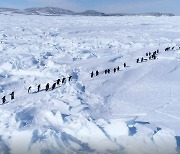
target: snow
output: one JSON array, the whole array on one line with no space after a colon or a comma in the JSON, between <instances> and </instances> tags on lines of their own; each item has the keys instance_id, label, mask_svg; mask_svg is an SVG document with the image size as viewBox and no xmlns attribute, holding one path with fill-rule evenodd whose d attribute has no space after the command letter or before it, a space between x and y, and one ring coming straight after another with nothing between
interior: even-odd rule
<instances>
[{"instance_id":1,"label":"snow","mask_svg":"<svg viewBox=\"0 0 180 154\"><path fill-rule=\"evenodd\" d=\"M174 154L179 152L180 120L180 98L179 94L180 88L179 72L180 58L179 42L180 26L179 28L180 17L95 17L73 16L62 16L56 17L13 14L6 15L0 14L0 97L6 96L7 103L0 106L0 153L24 154L59 153L103 153L148 154L152 153L157 154ZM153 52L159 48L158 59L136 64L136 58L145 57L146 52ZM50 88L57 79L67 78L72 75L72 81L66 81L66 84L60 84L54 90L44 91L46 84L50 82ZM91 78L90 73L97 70L101 73L98 76ZM9 94L15 90L15 100L10 100ZM104 69L111 69L111 74L104 75ZM169 46L175 48L165 52L164 49ZM37 93L37 85L41 83L41 90ZM27 91L30 85L33 91L28 95ZM117 68L119 66L121 71L113 72L113 68ZM125 61L128 67L122 67Z\"/></svg>"}]
</instances>

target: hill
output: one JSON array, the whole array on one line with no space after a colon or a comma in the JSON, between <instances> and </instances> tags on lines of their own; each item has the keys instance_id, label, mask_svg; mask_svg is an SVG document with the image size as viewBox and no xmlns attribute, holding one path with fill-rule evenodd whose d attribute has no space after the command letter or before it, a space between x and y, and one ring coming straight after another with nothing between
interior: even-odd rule
<instances>
[{"instance_id":1,"label":"hill","mask_svg":"<svg viewBox=\"0 0 180 154\"><path fill-rule=\"evenodd\" d=\"M74 15L91 16L175 16L174 14L170 13L147 13L137 14L119 13L106 13L100 12L93 10L89 10L82 12L74 12L70 10L63 9L56 7L35 7L33 8L28 8L23 10L8 8L0 8L0 13L5 13L9 12L12 13L16 13L30 15L38 15L53 16L70 15Z\"/></svg>"}]
</instances>

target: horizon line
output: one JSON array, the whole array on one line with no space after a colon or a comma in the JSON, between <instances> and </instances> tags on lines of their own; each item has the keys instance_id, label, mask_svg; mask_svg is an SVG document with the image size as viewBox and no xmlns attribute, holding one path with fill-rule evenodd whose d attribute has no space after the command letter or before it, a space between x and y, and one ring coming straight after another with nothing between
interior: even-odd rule
<instances>
[{"instance_id":1,"label":"horizon line","mask_svg":"<svg viewBox=\"0 0 180 154\"><path fill-rule=\"evenodd\" d=\"M71 11L75 13L79 13L89 11L95 11L99 13L110 14L127 14L128 16L128 14L132 15L135 14L133 15L144 14L151 14L155 13L168 14L173 14L175 16L179 16L174 13L170 12L148 12L134 13L125 13L121 12L111 13L106 13L102 11L99 11L95 9L85 9L85 10L80 12L74 11L73 11L70 9L63 8L59 7L51 6L43 6L45 7L41 6L39 7L35 6L33 7L27 7L21 8L7 7L0 7L0 9L12 9L23 10L31 8L57 8L65 10Z\"/></svg>"}]
</instances>

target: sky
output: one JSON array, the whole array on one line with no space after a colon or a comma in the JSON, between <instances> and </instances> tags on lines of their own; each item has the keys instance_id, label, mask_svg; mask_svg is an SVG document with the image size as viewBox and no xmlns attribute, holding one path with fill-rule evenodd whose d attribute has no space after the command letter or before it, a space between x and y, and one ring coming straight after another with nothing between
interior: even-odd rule
<instances>
[{"instance_id":1,"label":"sky","mask_svg":"<svg viewBox=\"0 0 180 154\"><path fill-rule=\"evenodd\" d=\"M0 0L0 7L4 7L17 8L22 9L32 7L46 7L44 6L59 7L64 9L68 9L74 11L79 12L87 10L95 10L107 13L143 13L156 12L169 13L173 13L177 15L180 15L180 10L179 8L180 4L180 0Z\"/></svg>"}]
</instances>

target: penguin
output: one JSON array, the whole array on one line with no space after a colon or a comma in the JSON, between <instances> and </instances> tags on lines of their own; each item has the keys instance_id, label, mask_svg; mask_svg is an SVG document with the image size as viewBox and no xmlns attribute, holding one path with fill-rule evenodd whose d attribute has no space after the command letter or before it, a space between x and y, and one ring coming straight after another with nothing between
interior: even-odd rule
<instances>
[{"instance_id":1,"label":"penguin","mask_svg":"<svg viewBox=\"0 0 180 154\"><path fill-rule=\"evenodd\" d=\"M46 84L46 89L44 90L48 91L49 89L49 83Z\"/></svg>"},{"instance_id":2,"label":"penguin","mask_svg":"<svg viewBox=\"0 0 180 154\"><path fill-rule=\"evenodd\" d=\"M9 95L11 96L11 100L14 100L15 96L14 98L14 92L13 92Z\"/></svg>"}]
</instances>

